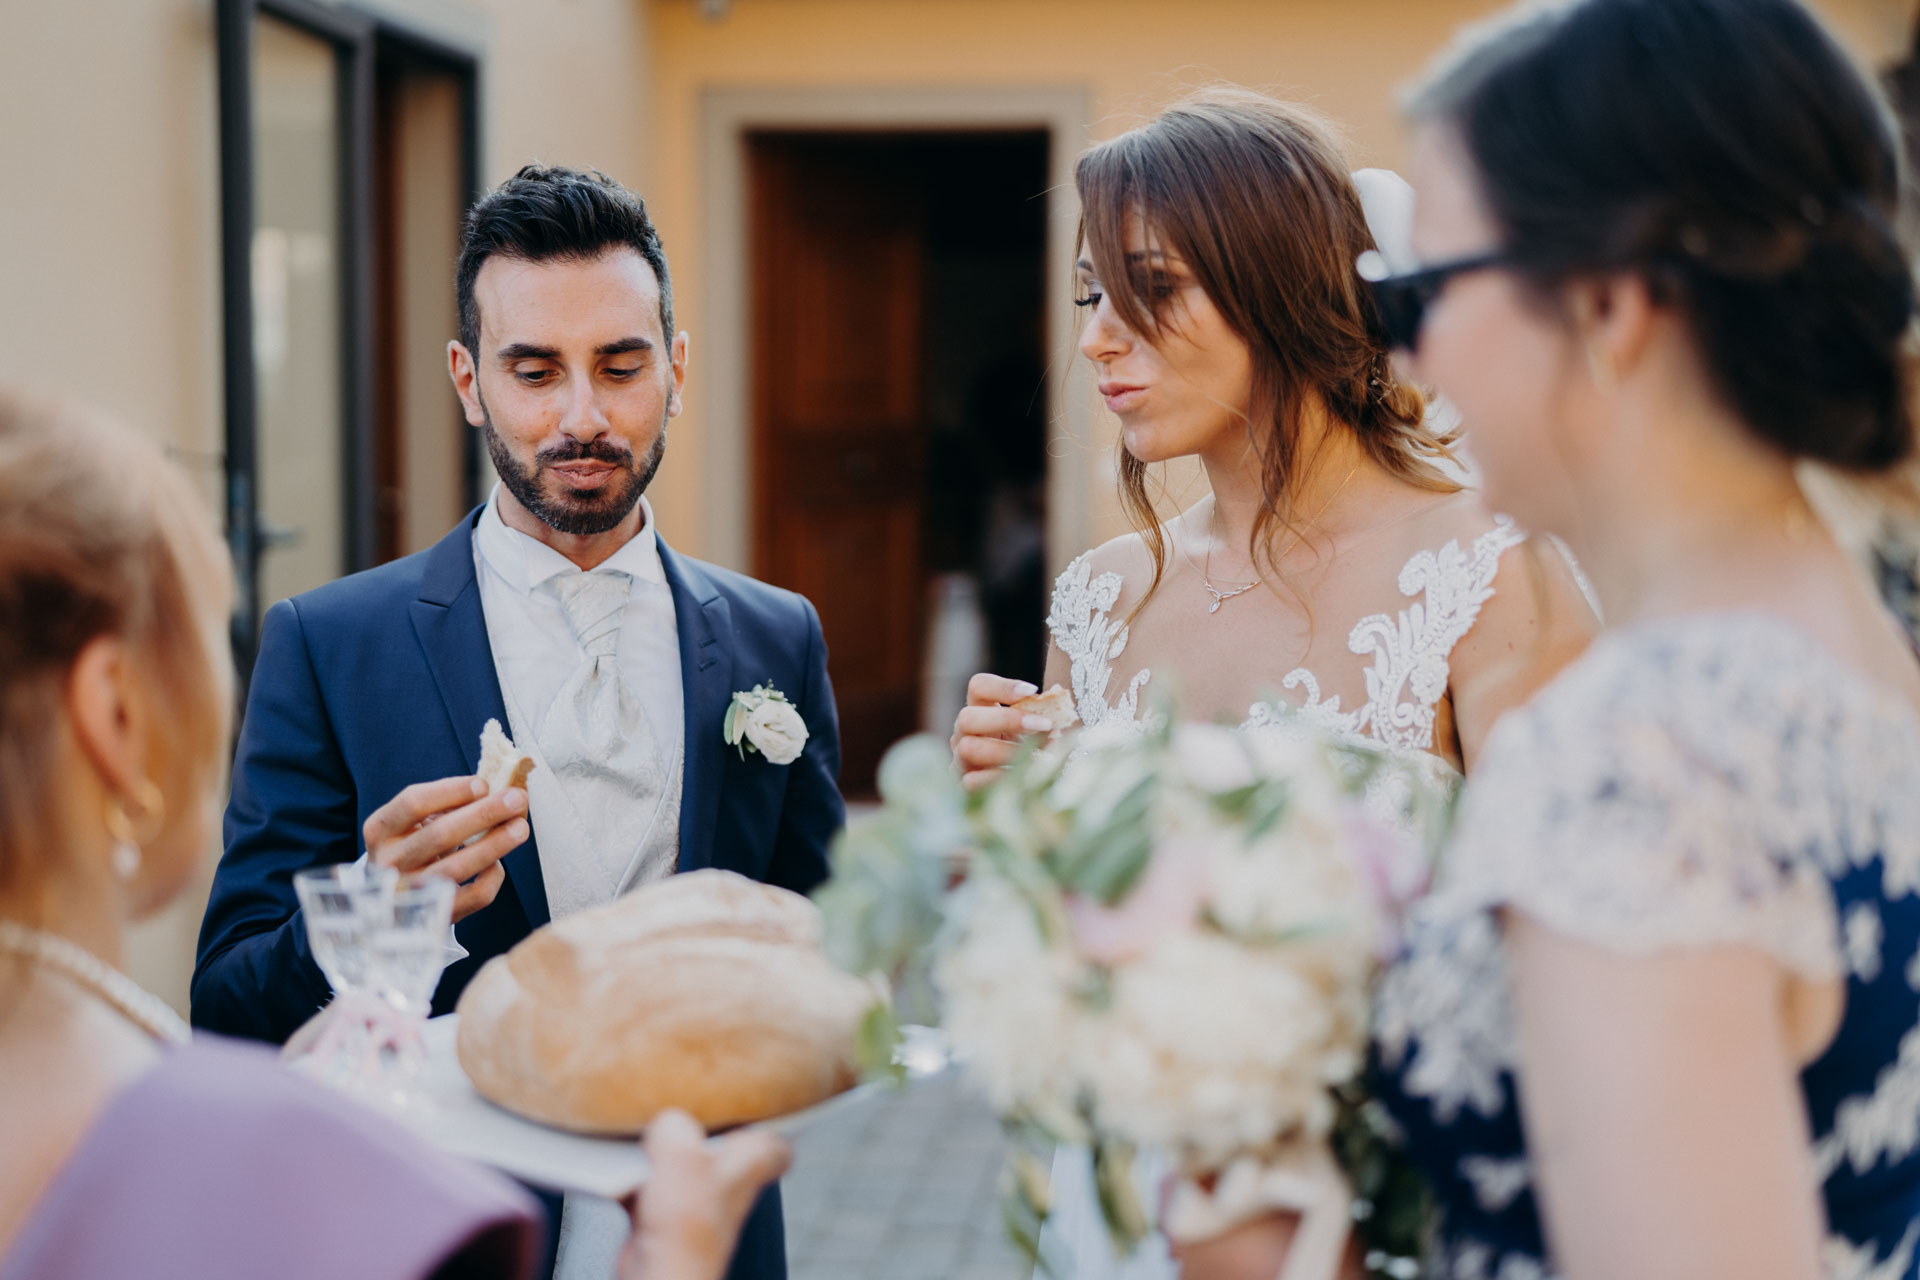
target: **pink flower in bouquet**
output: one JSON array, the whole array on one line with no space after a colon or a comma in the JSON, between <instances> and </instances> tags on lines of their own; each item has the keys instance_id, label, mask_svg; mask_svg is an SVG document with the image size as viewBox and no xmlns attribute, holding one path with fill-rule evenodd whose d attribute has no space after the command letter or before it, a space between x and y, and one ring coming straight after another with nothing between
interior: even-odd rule
<instances>
[{"instance_id":1,"label":"pink flower in bouquet","mask_svg":"<svg viewBox=\"0 0 1920 1280\"><path fill-rule=\"evenodd\" d=\"M1410 905L1429 889L1431 876L1430 862L1415 840L1355 808L1344 821L1347 844L1362 875L1363 883L1383 924L1379 946L1382 960L1390 959L1401 946L1400 926Z\"/></svg>"},{"instance_id":2,"label":"pink flower in bouquet","mask_svg":"<svg viewBox=\"0 0 1920 1280\"><path fill-rule=\"evenodd\" d=\"M1209 856L1205 843L1189 836L1161 841L1132 891L1117 905L1109 907L1079 895L1070 895L1065 904L1079 950L1086 959L1112 967L1147 952L1161 939L1194 926L1210 889Z\"/></svg>"}]
</instances>

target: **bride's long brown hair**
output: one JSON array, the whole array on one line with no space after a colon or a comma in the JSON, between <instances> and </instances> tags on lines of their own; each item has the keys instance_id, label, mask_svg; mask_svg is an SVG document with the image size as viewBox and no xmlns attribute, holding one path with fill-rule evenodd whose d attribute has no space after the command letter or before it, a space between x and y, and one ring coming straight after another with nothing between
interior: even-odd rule
<instances>
[{"instance_id":1,"label":"bride's long brown hair","mask_svg":"<svg viewBox=\"0 0 1920 1280\"><path fill-rule=\"evenodd\" d=\"M1368 456L1391 474L1437 493L1460 488L1435 464L1450 457L1455 436L1429 428L1421 391L1396 379L1373 300L1356 275L1355 260L1375 245L1334 129L1311 111L1251 91L1221 88L1195 93L1144 125L1088 150L1076 164L1075 177L1082 213L1078 239L1120 320L1149 342L1176 322L1169 298L1155 296L1150 277L1126 262L1127 231L1135 218L1153 245L1184 261L1227 323L1249 346L1252 370L1247 431L1261 466L1264 503L1253 528L1249 554L1277 578L1276 541L1283 534L1299 535L1287 516L1310 457L1302 456L1316 404L1324 408L1331 429L1351 429ZM1154 558L1150 598L1163 576L1169 554L1144 464L1123 449L1118 467L1121 504Z\"/></svg>"}]
</instances>

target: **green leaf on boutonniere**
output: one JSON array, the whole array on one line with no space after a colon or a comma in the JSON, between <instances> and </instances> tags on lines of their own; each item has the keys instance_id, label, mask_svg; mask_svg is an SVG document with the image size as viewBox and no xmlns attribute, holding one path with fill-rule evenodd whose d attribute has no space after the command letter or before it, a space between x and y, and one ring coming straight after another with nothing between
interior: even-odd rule
<instances>
[{"instance_id":1,"label":"green leaf on boutonniere","mask_svg":"<svg viewBox=\"0 0 1920 1280\"><path fill-rule=\"evenodd\" d=\"M736 694L723 720L723 741L729 746L735 747L743 760L751 744L744 742L744 731L745 721L749 711L741 696Z\"/></svg>"}]
</instances>

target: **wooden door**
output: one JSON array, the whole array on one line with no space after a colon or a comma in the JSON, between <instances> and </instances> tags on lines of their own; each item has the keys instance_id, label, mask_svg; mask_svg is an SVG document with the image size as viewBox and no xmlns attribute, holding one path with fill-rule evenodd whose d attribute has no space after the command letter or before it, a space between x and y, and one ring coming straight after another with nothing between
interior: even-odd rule
<instances>
[{"instance_id":1,"label":"wooden door","mask_svg":"<svg viewBox=\"0 0 1920 1280\"><path fill-rule=\"evenodd\" d=\"M749 139L752 223L755 556L758 576L808 596L821 614L840 717L844 790L853 797L871 793L877 761L889 745L917 728L924 609L920 560L924 452L921 393L925 219L921 189L898 145L881 140L770 134Z\"/></svg>"}]
</instances>

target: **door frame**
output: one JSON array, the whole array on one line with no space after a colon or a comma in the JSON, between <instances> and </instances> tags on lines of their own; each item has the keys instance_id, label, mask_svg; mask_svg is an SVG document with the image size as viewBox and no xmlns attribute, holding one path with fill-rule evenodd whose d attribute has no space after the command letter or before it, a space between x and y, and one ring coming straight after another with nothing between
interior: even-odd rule
<instances>
[{"instance_id":1,"label":"door frame","mask_svg":"<svg viewBox=\"0 0 1920 1280\"><path fill-rule=\"evenodd\" d=\"M373 296L373 158L376 59L384 52L431 64L461 81L463 181L471 193L479 190L481 149L480 52L368 8L299 0L217 0L216 37L219 107L225 515L237 586L230 635L242 689L250 678L263 610L259 595L259 561L269 537L260 520L258 473L258 390L254 364L251 248L255 219L253 147L253 26L261 15L286 23L332 44L337 58L340 282L343 527L343 564L349 573L372 566L375 556Z\"/></svg>"},{"instance_id":2,"label":"door frame","mask_svg":"<svg viewBox=\"0 0 1920 1280\"><path fill-rule=\"evenodd\" d=\"M712 89L702 95L701 167L704 226L701 342L707 367L726 372L701 386L703 553L710 560L748 572L753 569L753 514L742 500L741 478L752 473L752 337L747 135L751 132L902 132L1045 130L1050 140L1044 300L1047 343L1046 405L1053 440L1086 441L1094 417L1087 396L1069 394L1060 361L1073 347L1076 329L1070 305L1078 212L1071 169L1088 136L1090 92L1080 85L953 86L949 87L875 87ZM1057 572L1089 545L1093 529L1090 496L1092 467L1079 448L1055 448L1050 441L1047 486L1047 548L1050 574Z\"/></svg>"}]
</instances>

